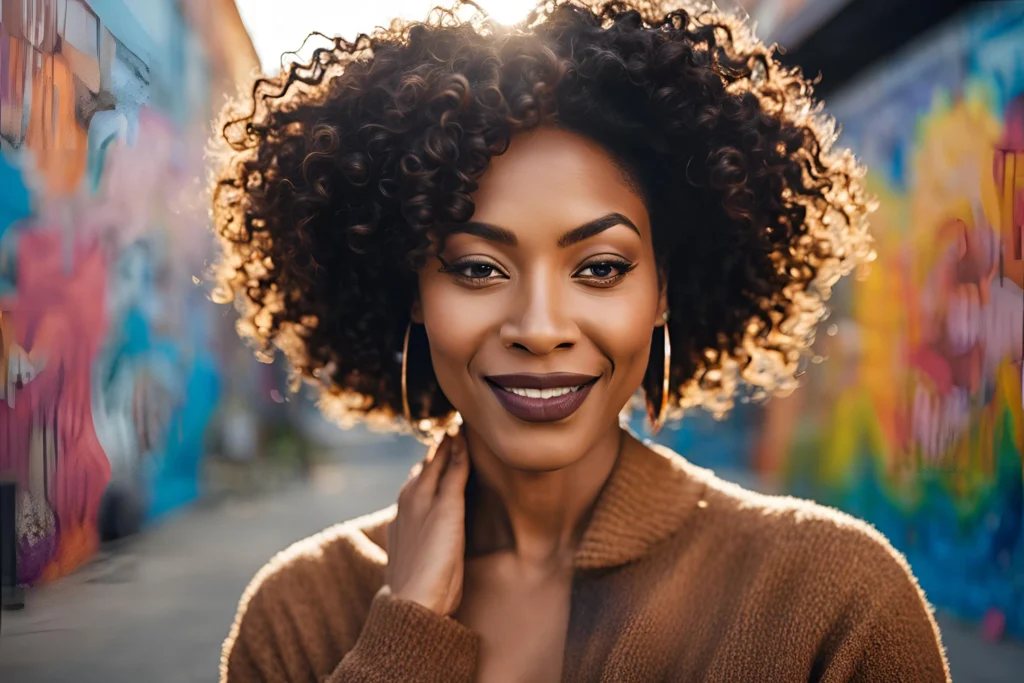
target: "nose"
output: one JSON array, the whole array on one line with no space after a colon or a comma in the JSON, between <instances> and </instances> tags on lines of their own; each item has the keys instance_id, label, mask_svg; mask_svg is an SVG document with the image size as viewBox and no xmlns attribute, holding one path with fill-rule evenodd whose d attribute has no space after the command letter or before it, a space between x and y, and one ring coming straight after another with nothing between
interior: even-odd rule
<instances>
[{"instance_id":1,"label":"nose","mask_svg":"<svg viewBox=\"0 0 1024 683\"><path fill-rule=\"evenodd\" d=\"M569 314L566 291L557 284L557 278L539 272L523 285L522 291L516 293L512 310L500 331L501 341L506 348L516 348L540 356L549 354L558 349L570 349L579 341L580 329Z\"/></svg>"}]
</instances>

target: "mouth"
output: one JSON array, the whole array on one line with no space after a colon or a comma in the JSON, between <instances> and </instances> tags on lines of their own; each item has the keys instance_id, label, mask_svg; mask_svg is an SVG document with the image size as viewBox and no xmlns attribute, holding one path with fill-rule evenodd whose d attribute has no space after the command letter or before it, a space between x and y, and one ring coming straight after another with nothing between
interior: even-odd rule
<instances>
[{"instance_id":1,"label":"mouth","mask_svg":"<svg viewBox=\"0 0 1024 683\"><path fill-rule=\"evenodd\" d=\"M580 408L599 377L574 373L558 373L540 374L519 373L488 376L484 378L503 407L514 416L526 422L554 422L568 418Z\"/></svg>"}]
</instances>

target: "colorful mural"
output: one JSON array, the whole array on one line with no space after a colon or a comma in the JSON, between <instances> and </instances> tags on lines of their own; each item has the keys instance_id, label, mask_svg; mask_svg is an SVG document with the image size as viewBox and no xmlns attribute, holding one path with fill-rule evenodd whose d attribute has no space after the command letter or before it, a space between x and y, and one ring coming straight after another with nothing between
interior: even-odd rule
<instances>
[{"instance_id":1,"label":"colorful mural","mask_svg":"<svg viewBox=\"0 0 1024 683\"><path fill-rule=\"evenodd\" d=\"M879 258L866 278L838 288L832 315L819 337L800 390L786 399L773 399L760 410L736 413L728 424L709 429L703 416L690 417L665 438L697 461L730 472L759 473L761 486L814 498L868 519L906 554L930 599L940 608L982 624L985 635L1024 637L1024 481L1021 460L1024 420L1021 373L1024 342L1024 265L1021 242L1024 225L1024 5L1004 2L953 18L948 27L865 77L826 104L843 126L843 143L853 147L869 167L869 185L881 204L873 222Z\"/></svg>"},{"instance_id":2,"label":"colorful mural","mask_svg":"<svg viewBox=\"0 0 1024 683\"><path fill-rule=\"evenodd\" d=\"M216 333L224 326L193 278L203 274L211 247L203 192L203 153L213 112L238 73L258 64L235 12L232 33L215 23L234 12L233 2L181 3L170 0L28 0L3 3L0 18L0 473L18 481L19 581L29 584L67 574L89 558L102 538L119 536L197 496L204 435L220 394ZM229 61L224 54L228 44L238 48Z\"/></svg>"},{"instance_id":3,"label":"colorful mural","mask_svg":"<svg viewBox=\"0 0 1024 683\"><path fill-rule=\"evenodd\" d=\"M791 475L796 484L875 523L907 555L932 601L962 616L983 621L990 636L1005 630L1024 636L1024 486L1021 463L1024 415L1022 411L1021 364L1024 341L1024 270L1020 243L1024 210L1024 7L1007 3L959 17L946 30L851 88L829 106L844 126L846 143L854 146L872 171L868 180L882 207L874 222L880 258L868 278L851 289L835 320L853 334L822 345L833 374L845 374L845 382L832 382L830 406L793 436Z\"/></svg>"}]
</instances>

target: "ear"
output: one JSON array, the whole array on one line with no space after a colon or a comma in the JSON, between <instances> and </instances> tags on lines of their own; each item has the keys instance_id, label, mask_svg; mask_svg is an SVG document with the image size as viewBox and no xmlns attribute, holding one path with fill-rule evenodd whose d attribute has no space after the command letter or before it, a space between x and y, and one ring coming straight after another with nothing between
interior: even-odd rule
<instances>
[{"instance_id":1,"label":"ear","mask_svg":"<svg viewBox=\"0 0 1024 683\"><path fill-rule=\"evenodd\" d=\"M421 301L417 295L411 307L410 315L412 322L423 325L424 321Z\"/></svg>"}]
</instances>

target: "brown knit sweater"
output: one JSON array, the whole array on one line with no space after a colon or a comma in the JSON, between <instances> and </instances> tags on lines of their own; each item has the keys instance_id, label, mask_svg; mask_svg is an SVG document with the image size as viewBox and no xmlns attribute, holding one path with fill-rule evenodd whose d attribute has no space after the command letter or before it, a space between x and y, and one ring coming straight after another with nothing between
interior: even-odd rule
<instances>
[{"instance_id":1,"label":"brown knit sweater","mask_svg":"<svg viewBox=\"0 0 1024 683\"><path fill-rule=\"evenodd\" d=\"M723 481L666 450L625 449L600 497L576 555L563 682L703 681L708 682L870 681L926 683L949 680L947 664L931 612L903 557L871 526L836 511L793 498L762 496ZM391 597L382 586L387 556L381 546L393 508L336 526L289 548L263 567L245 593L222 655L221 680L226 683L392 683L473 681L478 649L477 635L451 618L441 617L416 604Z\"/></svg>"}]
</instances>

